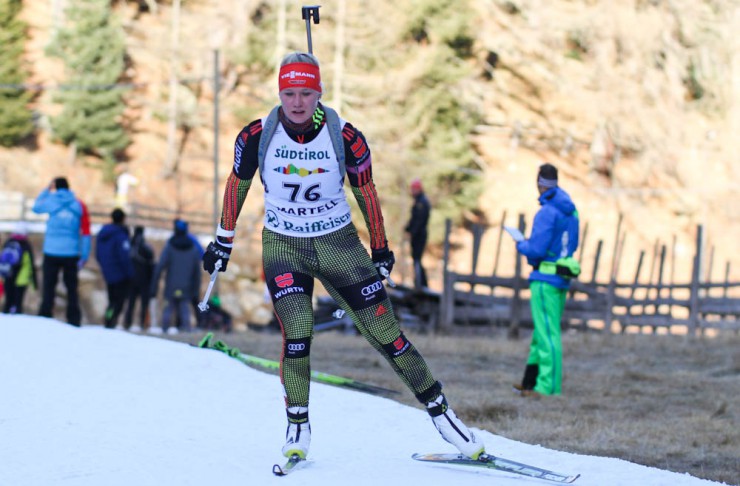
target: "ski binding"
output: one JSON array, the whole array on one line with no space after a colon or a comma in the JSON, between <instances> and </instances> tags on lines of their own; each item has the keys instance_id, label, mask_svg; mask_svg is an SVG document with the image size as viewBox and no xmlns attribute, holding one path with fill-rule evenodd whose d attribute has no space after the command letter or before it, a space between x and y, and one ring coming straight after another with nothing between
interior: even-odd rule
<instances>
[{"instance_id":1,"label":"ski binding","mask_svg":"<svg viewBox=\"0 0 740 486\"><path fill-rule=\"evenodd\" d=\"M277 476L285 476L294 471L302 464L305 463L306 460L302 458L297 454L293 454L287 461L284 465L274 464L272 472Z\"/></svg>"}]
</instances>

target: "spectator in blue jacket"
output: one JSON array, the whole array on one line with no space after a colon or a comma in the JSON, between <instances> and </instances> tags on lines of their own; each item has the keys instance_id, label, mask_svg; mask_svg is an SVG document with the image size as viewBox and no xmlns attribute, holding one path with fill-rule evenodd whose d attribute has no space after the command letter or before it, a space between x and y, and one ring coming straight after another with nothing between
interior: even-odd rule
<instances>
[{"instance_id":1,"label":"spectator in blue jacket","mask_svg":"<svg viewBox=\"0 0 740 486\"><path fill-rule=\"evenodd\" d=\"M81 321L78 290L78 265L80 261L87 261L90 249L89 236L86 242L80 231L83 212L82 206L72 191L66 178L58 177L51 182L48 187L44 188L35 200L32 211L38 214L49 214L43 247L42 282L42 298L39 315L52 318L56 287L61 270L67 293L67 303L66 316L69 324L80 327Z\"/></svg>"},{"instance_id":2,"label":"spectator in blue jacket","mask_svg":"<svg viewBox=\"0 0 740 486\"><path fill-rule=\"evenodd\" d=\"M580 274L580 264L572 257L579 244L579 220L576 208L569 195L558 186L558 171L552 164L547 163L540 166L537 180L540 208L534 219L530 238L516 243L517 251L525 256L533 269L529 277L531 296L531 308L534 326L528 359L522 384L513 386L524 395L561 395L562 365L561 320L571 279Z\"/></svg>"},{"instance_id":3,"label":"spectator in blue jacket","mask_svg":"<svg viewBox=\"0 0 740 486\"><path fill-rule=\"evenodd\" d=\"M108 305L105 312L104 323L106 328L115 328L120 314L128 296L133 272L133 266L130 251L129 231L125 223L125 212L119 208L115 208L111 214L112 222L103 226L97 236L96 247L96 257L106 282L108 297Z\"/></svg>"}]
</instances>

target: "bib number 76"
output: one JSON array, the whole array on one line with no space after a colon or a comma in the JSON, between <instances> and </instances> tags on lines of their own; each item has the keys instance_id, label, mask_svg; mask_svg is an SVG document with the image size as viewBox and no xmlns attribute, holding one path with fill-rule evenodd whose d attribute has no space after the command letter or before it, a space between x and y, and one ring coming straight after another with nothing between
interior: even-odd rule
<instances>
[{"instance_id":1,"label":"bib number 76","mask_svg":"<svg viewBox=\"0 0 740 486\"><path fill-rule=\"evenodd\" d=\"M291 191L290 198L290 202L296 202L299 197L310 202L314 202L320 199L322 195L318 191L320 188L320 184L314 184L308 187L304 190L302 190L302 184L296 183L288 183L284 182L283 187Z\"/></svg>"}]
</instances>

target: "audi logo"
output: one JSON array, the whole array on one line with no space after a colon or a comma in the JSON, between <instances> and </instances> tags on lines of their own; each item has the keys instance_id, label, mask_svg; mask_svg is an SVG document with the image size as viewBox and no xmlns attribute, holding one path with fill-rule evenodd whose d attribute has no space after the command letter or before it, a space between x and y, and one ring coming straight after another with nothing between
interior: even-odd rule
<instances>
[{"instance_id":1,"label":"audi logo","mask_svg":"<svg viewBox=\"0 0 740 486\"><path fill-rule=\"evenodd\" d=\"M361 294L364 296L368 296L373 294L378 291L382 288L382 283L380 282L376 282L372 284L363 288L362 287Z\"/></svg>"},{"instance_id":2,"label":"audi logo","mask_svg":"<svg viewBox=\"0 0 740 486\"><path fill-rule=\"evenodd\" d=\"M305 350L306 345L302 343L296 343L294 344L288 344L287 347L288 350L294 352L301 351Z\"/></svg>"}]
</instances>

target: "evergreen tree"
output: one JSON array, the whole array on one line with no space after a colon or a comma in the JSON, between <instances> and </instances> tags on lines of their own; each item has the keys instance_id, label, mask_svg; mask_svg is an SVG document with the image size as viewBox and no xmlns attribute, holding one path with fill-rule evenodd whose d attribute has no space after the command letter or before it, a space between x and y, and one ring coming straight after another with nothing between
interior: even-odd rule
<instances>
[{"instance_id":1,"label":"evergreen tree","mask_svg":"<svg viewBox=\"0 0 740 486\"><path fill-rule=\"evenodd\" d=\"M384 189L383 197L390 200L384 213L390 229L403 227L408 217L407 211L397 214L397 210L408 207L408 182L416 176L422 179L433 206L429 228L431 241L441 241L446 217L458 223L465 213L476 209L482 188L480 169L476 162L476 153L470 134L482 118L478 101L468 88L473 74L471 57L473 52L473 10L466 0L414 0L401 7L396 0L373 3L373 15L384 20L380 25L366 21L367 11L365 7L353 7L355 23L348 28L354 34L348 41L346 65L353 75L347 76L347 104L341 108L348 119L353 120L354 114L363 115L355 121L370 139L377 167L372 176L381 187L401 189L396 196ZM403 8L407 15L398 15L399 8ZM397 241L402 235L392 235Z\"/></svg>"},{"instance_id":2,"label":"evergreen tree","mask_svg":"<svg viewBox=\"0 0 740 486\"><path fill-rule=\"evenodd\" d=\"M121 86L116 86L125 68L125 48L123 31L111 14L110 2L106 0L71 0L65 12L67 24L57 32L47 51L51 55L62 58L66 72L65 86L54 97L54 101L62 105L62 112L50 121L56 138L69 145L74 144L78 150L101 156L104 162L104 171L111 173L116 157L130 142L122 124L123 113L125 108Z\"/></svg>"},{"instance_id":3,"label":"evergreen tree","mask_svg":"<svg viewBox=\"0 0 740 486\"><path fill-rule=\"evenodd\" d=\"M449 217L458 223L464 212L477 208L482 185L478 176L480 170L475 161L476 154L470 136L475 126L482 119L476 99L470 99L464 83L472 76L469 59L472 55L472 11L467 1L453 0L415 0L410 7L404 38L414 42L412 50L427 51L421 56L416 77L412 84L412 90L399 107L397 115L406 119L409 126L414 127L409 153L416 174L435 188L433 220L431 226L433 235L438 238L442 236L443 220Z\"/></svg>"},{"instance_id":4,"label":"evergreen tree","mask_svg":"<svg viewBox=\"0 0 740 486\"><path fill-rule=\"evenodd\" d=\"M33 131L32 113L28 106L33 95L20 86L26 81L27 73L23 65L23 54L26 37L26 24L18 18L22 6L20 0L0 0L0 145L8 147L18 144L21 140Z\"/></svg>"}]
</instances>

